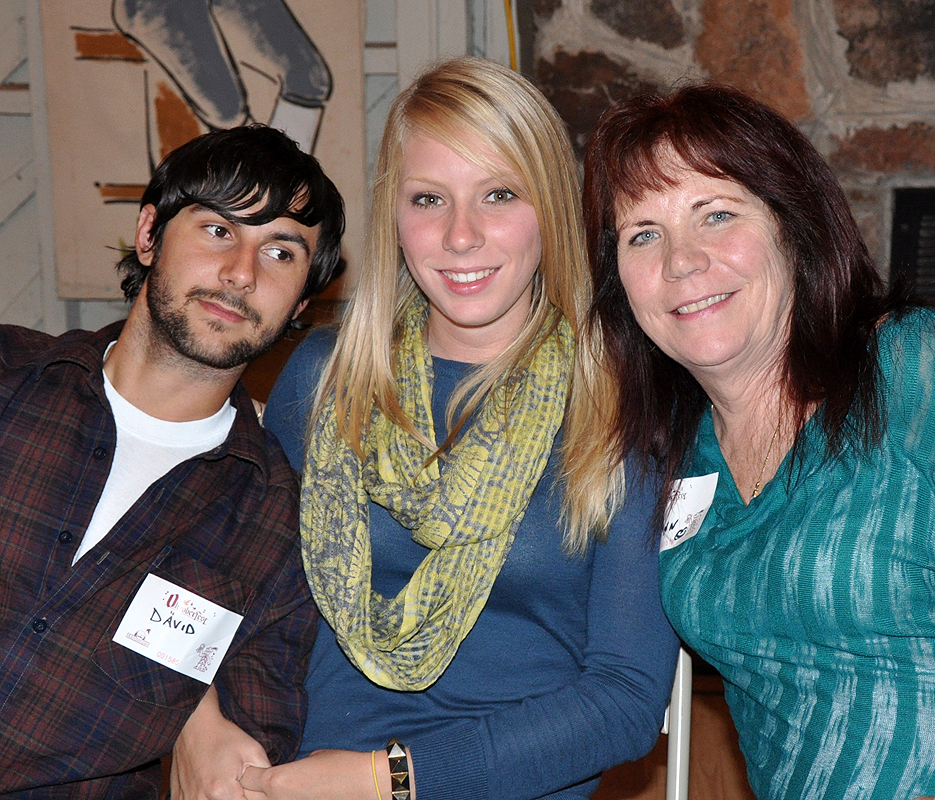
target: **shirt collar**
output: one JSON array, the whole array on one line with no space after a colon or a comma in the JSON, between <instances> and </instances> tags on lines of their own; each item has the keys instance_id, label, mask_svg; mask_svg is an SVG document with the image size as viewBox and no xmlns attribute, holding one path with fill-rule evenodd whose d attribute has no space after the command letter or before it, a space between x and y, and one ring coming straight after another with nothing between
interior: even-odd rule
<instances>
[{"instance_id":1,"label":"shirt collar","mask_svg":"<svg viewBox=\"0 0 935 800\"><path fill-rule=\"evenodd\" d=\"M38 375L54 363L69 362L75 364L87 372L91 386L108 408L103 386L103 357L108 345L119 337L125 321L121 320L94 332L75 330L58 337L49 348L36 356L35 361ZM219 459L229 455L245 460L255 465L263 475L264 481L268 481L270 469L267 436L259 423L249 394L242 381L238 381L231 395L231 403L238 411L228 438L219 447L203 456L208 459Z\"/></svg>"},{"instance_id":2,"label":"shirt collar","mask_svg":"<svg viewBox=\"0 0 935 800\"><path fill-rule=\"evenodd\" d=\"M38 372L42 372L53 363L70 362L78 365L89 373L98 376L101 390L104 384L101 375L104 352L108 345L120 335L125 321L121 320L94 332L72 330L55 339L51 346L40 353L34 359Z\"/></svg>"}]
</instances>

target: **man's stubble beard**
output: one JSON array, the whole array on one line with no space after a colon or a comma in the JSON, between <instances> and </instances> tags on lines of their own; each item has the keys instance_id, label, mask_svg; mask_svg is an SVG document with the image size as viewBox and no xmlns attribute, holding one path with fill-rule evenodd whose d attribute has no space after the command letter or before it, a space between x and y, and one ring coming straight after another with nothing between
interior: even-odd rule
<instances>
[{"instance_id":1,"label":"man's stubble beard","mask_svg":"<svg viewBox=\"0 0 935 800\"><path fill-rule=\"evenodd\" d=\"M153 263L146 282L146 298L154 333L176 353L201 365L221 370L229 370L243 365L266 352L280 339L288 328L293 316L289 314L278 327L261 327L262 317L240 297L217 290L196 288L189 291L181 307L173 309L171 291L158 267L158 257ZM224 346L220 351L204 347L192 330L185 309L191 302L200 299L220 303L247 318L253 325L257 335L254 339L241 339ZM208 323L219 331L223 330L222 323Z\"/></svg>"}]
</instances>

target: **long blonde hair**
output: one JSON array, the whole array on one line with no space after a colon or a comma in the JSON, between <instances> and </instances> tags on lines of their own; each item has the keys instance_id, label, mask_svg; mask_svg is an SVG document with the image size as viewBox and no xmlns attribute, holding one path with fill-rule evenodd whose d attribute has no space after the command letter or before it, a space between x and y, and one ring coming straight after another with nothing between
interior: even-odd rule
<instances>
[{"instance_id":1,"label":"long blonde hair","mask_svg":"<svg viewBox=\"0 0 935 800\"><path fill-rule=\"evenodd\" d=\"M486 156L491 152L521 181L538 218L542 248L529 314L516 340L460 386L449 406L451 410L467 400L452 433L436 454L442 454L458 429L491 388L515 372L525 369L542 339L565 317L576 333L577 348L564 425L563 468L566 483L565 500L566 545L570 551L582 551L592 535L602 536L623 493L623 471L599 443L606 438L592 436L596 425L611 425L613 409L605 407L612 394L600 387L610 376L598 367L600 347L585 323L590 297L577 172L564 123L541 93L520 75L496 63L468 56L446 61L425 72L396 99L390 111L375 168L366 255L360 281L344 317L337 345L319 383L315 414L333 392L340 433L358 453L374 404L392 421L418 435L400 408L392 366L400 317L419 291L402 258L396 220L397 193L406 142L417 132L440 142L493 175L501 168ZM469 148L481 141L488 153Z\"/></svg>"}]
</instances>

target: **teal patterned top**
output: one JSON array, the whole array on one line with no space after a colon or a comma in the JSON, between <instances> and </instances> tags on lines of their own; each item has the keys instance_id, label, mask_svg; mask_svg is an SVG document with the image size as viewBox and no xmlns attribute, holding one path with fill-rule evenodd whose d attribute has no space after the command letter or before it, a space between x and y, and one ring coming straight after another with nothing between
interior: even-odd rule
<instances>
[{"instance_id":1,"label":"teal patterned top","mask_svg":"<svg viewBox=\"0 0 935 800\"><path fill-rule=\"evenodd\" d=\"M866 455L846 446L840 457L828 459L817 415L805 426L801 467L791 472L788 454L777 475L747 507L743 503L718 446L709 408L700 426L688 476L719 474L714 500L697 534L661 554L664 607L679 635L724 675L726 697L738 730L752 788L760 800L792 800L796 798L900 800L935 794L935 373L935 312L918 310L880 327L880 357L886 429L881 445Z\"/></svg>"}]
</instances>

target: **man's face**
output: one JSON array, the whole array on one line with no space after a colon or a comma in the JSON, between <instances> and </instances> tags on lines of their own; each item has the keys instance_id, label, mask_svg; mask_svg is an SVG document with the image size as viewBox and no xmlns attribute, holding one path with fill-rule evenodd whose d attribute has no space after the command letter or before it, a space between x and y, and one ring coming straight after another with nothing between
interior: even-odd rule
<instances>
[{"instance_id":1,"label":"man's face","mask_svg":"<svg viewBox=\"0 0 935 800\"><path fill-rule=\"evenodd\" d=\"M202 206L187 206L166 225L158 256L149 248L154 208L147 205L141 212L137 235L137 251L142 263L151 267L144 289L154 334L179 355L206 366L224 370L238 367L268 349L281 337L289 323L307 304L298 300L307 278L319 231L282 216L264 225L254 226L233 222ZM258 209L256 205L242 213L248 214Z\"/></svg>"}]
</instances>

